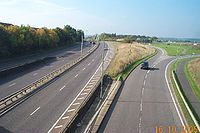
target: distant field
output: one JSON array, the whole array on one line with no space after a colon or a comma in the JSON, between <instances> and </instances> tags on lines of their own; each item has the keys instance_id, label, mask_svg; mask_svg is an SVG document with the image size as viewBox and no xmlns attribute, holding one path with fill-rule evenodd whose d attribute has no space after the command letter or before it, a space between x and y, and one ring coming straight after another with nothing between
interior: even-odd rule
<instances>
[{"instance_id":1,"label":"distant field","mask_svg":"<svg viewBox=\"0 0 200 133\"><path fill-rule=\"evenodd\" d=\"M198 58L191 60L188 64L187 66L186 64L185 71L186 75L190 83L190 84L192 87L196 95L199 99L200 101L200 58Z\"/></svg>"},{"instance_id":2,"label":"distant field","mask_svg":"<svg viewBox=\"0 0 200 133\"><path fill-rule=\"evenodd\" d=\"M107 72L110 76L115 77L124 70L131 64L134 63L140 59L141 59L149 55L150 55L155 52L155 49L150 47L146 45L144 45L137 43L131 43L133 44L127 43L115 42L111 42L115 48L116 50L116 54L109 67L107 71Z\"/></svg>"},{"instance_id":3,"label":"distant field","mask_svg":"<svg viewBox=\"0 0 200 133\"><path fill-rule=\"evenodd\" d=\"M166 50L167 54L171 56L182 55L196 54L200 54L200 46L186 45L174 44L160 43L156 43L152 45L155 46L156 46L161 48L165 50Z\"/></svg>"}]
</instances>

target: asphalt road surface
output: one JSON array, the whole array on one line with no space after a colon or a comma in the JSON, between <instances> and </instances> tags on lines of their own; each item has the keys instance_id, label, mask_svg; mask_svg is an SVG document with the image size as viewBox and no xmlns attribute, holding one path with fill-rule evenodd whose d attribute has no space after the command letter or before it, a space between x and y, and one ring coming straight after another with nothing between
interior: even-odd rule
<instances>
[{"instance_id":1,"label":"asphalt road surface","mask_svg":"<svg viewBox=\"0 0 200 133\"><path fill-rule=\"evenodd\" d=\"M183 90L186 96L192 105L195 110L195 111L200 118L200 102L195 95L185 75L184 70L184 68L185 64L190 60L186 60L182 62L178 65L177 71L177 75L180 82Z\"/></svg>"},{"instance_id":2,"label":"asphalt road surface","mask_svg":"<svg viewBox=\"0 0 200 133\"><path fill-rule=\"evenodd\" d=\"M48 62L48 61L41 64L39 64L28 69L20 72L14 73L6 77L0 77L0 99L5 97L10 94L21 89L27 85L37 80L47 74L48 74L54 70L55 70L67 63L79 57L80 55L80 50L79 46L75 46L77 47L70 48L70 49L66 51L66 48L63 52L63 50L48 54L45 56L51 56L58 57L57 59L51 62ZM87 52L92 46L91 45L87 45L83 47L83 54Z\"/></svg>"},{"instance_id":3,"label":"asphalt road surface","mask_svg":"<svg viewBox=\"0 0 200 133\"><path fill-rule=\"evenodd\" d=\"M99 132L112 133L161 133L155 131L159 129L163 133L168 133L170 126L175 126L176 130L179 131L182 125L180 120L181 118L177 112L168 87L165 76L166 68L167 64L173 59L165 55L164 52L159 50L158 54L153 58L149 60L149 63L152 69L148 70L141 70L139 65L129 76L120 90L116 97L100 128Z\"/></svg>"},{"instance_id":4,"label":"asphalt road surface","mask_svg":"<svg viewBox=\"0 0 200 133\"><path fill-rule=\"evenodd\" d=\"M10 133L8 132L19 133L44 133L48 131L53 125L59 117L69 105L95 72L98 67L99 67L101 58L102 46L100 45L98 49L88 57L80 63L68 71L62 76L61 76L49 84L44 87L25 101L1 117L0 118L0 132L5 132Z\"/></svg>"}]
</instances>

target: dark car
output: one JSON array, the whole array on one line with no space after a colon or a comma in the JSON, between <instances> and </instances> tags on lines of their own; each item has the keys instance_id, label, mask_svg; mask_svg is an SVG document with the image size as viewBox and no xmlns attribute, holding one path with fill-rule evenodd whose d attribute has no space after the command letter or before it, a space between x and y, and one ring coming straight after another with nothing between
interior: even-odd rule
<instances>
[{"instance_id":1,"label":"dark car","mask_svg":"<svg viewBox=\"0 0 200 133\"><path fill-rule=\"evenodd\" d=\"M149 63L146 61L144 61L141 65L141 69L149 69Z\"/></svg>"}]
</instances>

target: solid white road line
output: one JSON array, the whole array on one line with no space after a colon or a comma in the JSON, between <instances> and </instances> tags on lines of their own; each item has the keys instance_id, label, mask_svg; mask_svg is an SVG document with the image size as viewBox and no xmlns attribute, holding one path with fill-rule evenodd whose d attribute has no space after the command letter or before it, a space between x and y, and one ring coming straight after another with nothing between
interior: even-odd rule
<instances>
[{"instance_id":1,"label":"solid white road line","mask_svg":"<svg viewBox=\"0 0 200 133\"><path fill-rule=\"evenodd\" d=\"M59 90L62 91L66 86L65 85Z\"/></svg>"},{"instance_id":2,"label":"solid white road line","mask_svg":"<svg viewBox=\"0 0 200 133\"><path fill-rule=\"evenodd\" d=\"M79 98L77 97L79 97L79 95L83 92L81 91L85 91L84 90L87 85L97 72L100 68L102 63L101 63L93 75L88 81L82 89L75 98L65 110L62 114L53 125L48 131L48 133L50 133L52 130L63 116L70 107L75 101L76 99L77 101L77 98L79 99L78 100L83 99L85 98L83 97ZM105 58L108 56L108 52L107 51Z\"/></svg>"},{"instance_id":3,"label":"solid white road line","mask_svg":"<svg viewBox=\"0 0 200 133\"><path fill-rule=\"evenodd\" d=\"M39 107L30 114L31 116L35 113L41 108Z\"/></svg>"},{"instance_id":4,"label":"solid white road line","mask_svg":"<svg viewBox=\"0 0 200 133\"><path fill-rule=\"evenodd\" d=\"M168 89L170 93L170 95L174 104L176 110L180 119L182 126L186 127L185 126L185 125L182 118L180 114L180 112L176 103L173 95L170 87L169 82L167 78L167 72L169 65L175 60L171 60L173 61L170 61L167 65L165 69L165 77Z\"/></svg>"},{"instance_id":5,"label":"solid white road line","mask_svg":"<svg viewBox=\"0 0 200 133\"><path fill-rule=\"evenodd\" d=\"M17 83L13 83L8 86L11 87L15 85Z\"/></svg>"}]
</instances>

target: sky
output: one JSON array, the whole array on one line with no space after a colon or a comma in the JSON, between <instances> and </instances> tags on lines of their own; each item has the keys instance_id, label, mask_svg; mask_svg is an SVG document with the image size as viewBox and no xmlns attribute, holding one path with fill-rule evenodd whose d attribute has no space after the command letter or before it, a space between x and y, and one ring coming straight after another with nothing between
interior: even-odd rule
<instances>
[{"instance_id":1,"label":"sky","mask_svg":"<svg viewBox=\"0 0 200 133\"><path fill-rule=\"evenodd\" d=\"M108 33L127 34L141 35L163 37L188 38L200 38L200 0L0 0L0 22L4 22L19 25L29 25L35 27L47 27L49 28L62 27L65 25L69 25L77 29L82 29L86 35L99 34L104 32Z\"/></svg>"}]
</instances>

